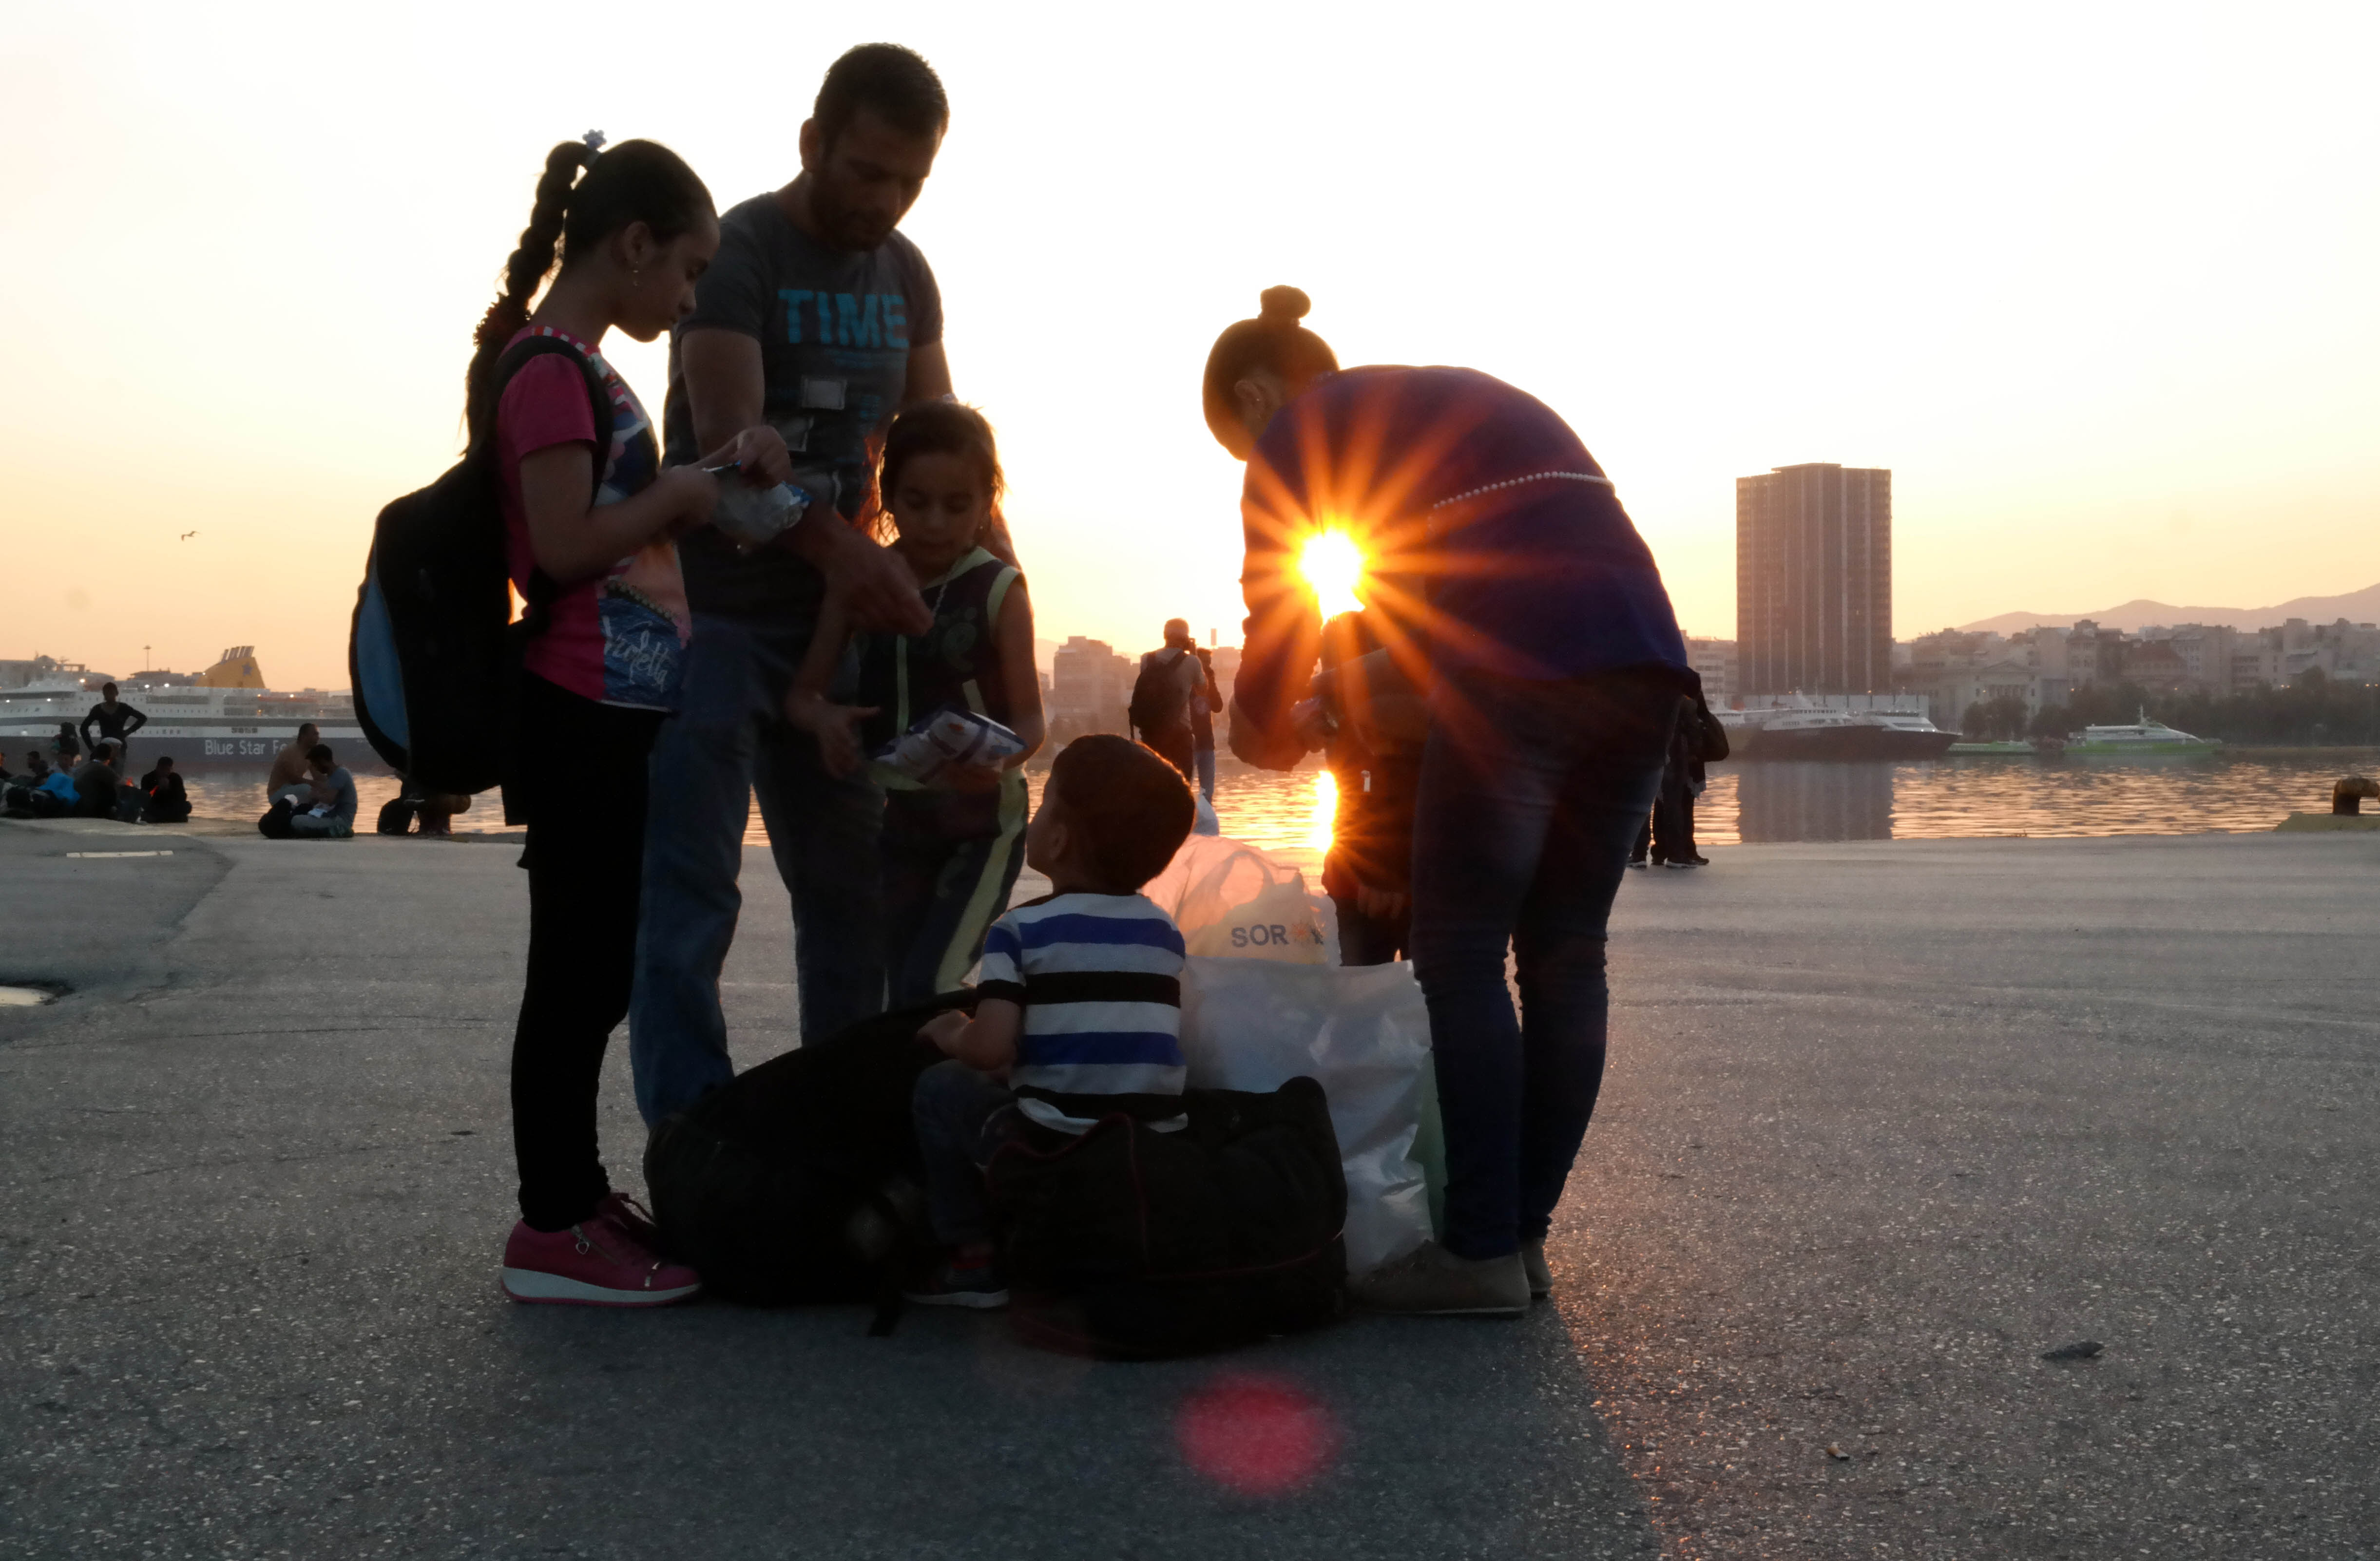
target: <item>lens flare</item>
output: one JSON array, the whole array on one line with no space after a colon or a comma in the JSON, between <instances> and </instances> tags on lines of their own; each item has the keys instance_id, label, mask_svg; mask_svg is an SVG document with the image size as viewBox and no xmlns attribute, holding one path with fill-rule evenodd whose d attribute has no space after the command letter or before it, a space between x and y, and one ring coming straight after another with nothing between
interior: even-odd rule
<instances>
[{"instance_id":1,"label":"lens flare","mask_svg":"<svg viewBox=\"0 0 2380 1561\"><path fill-rule=\"evenodd\" d=\"M1337 786L1335 774L1328 768L1316 771L1313 805L1308 824L1305 843L1309 849L1327 852L1332 844L1337 800Z\"/></svg>"},{"instance_id":2,"label":"lens flare","mask_svg":"<svg viewBox=\"0 0 2380 1561\"><path fill-rule=\"evenodd\" d=\"M1235 1373L1218 1377L1184 1404L1175 1427L1182 1454L1191 1469L1240 1495L1257 1497L1282 1496L1306 1484L1334 1463L1340 1444L1340 1430L1327 1409L1292 1383L1268 1376Z\"/></svg>"},{"instance_id":3,"label":"lens flare","mask_svg":"<svg viewBox=\"0 0 2380 1561\"><path fill-rule=\"evenodd\" d=\"M1365 555L1353 538L1343 531L1322 531L1308 538L1300 553L1299 571L1316 595L1326 621L1342 612L1359 611L1363 605L1356 593L1364 574Z\"/></svg>"}]
</instances>

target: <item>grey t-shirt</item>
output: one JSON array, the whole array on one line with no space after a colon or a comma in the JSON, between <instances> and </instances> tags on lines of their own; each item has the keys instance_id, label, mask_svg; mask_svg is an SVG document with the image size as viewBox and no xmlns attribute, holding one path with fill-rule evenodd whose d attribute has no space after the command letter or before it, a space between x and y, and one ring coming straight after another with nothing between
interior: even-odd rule
<instances>
[{"instance_id":1,"label":"grey t-shirt","mask_svg":"<svg viewBox=\"0 0 2380 1561\"><path fill-rule=\"evenodd\" d=\"M674 332L665 418L665 465L687 464L699 456L676 345L688 330L726 329L751 335L762 345L765 418L784 436L796 469L825 468L837 474L845 515L856 514L873 480L871 443L897 412L906 385L909 352L941 342L943 321L938 286L920 251L897 230L871 252L833 250L800 231L769 193L740 203L722 215L721 248L697 285L697 308ZM740 616L813 616L823 591L817 570L779 547L742 555L726 537L706 526L681 538L680 551L690 605L697 611Z\"/></svg>"},{"instance_id":2,"label":"grey t-shirt","mask_svg":"<svg viewBox=\"0 0 2380 1561\"><path fill-rule=\"evenodd\" d=\"M350 773L344 766L334 766L334 769L320 779L320 784L331 793L329 817L343 825L352 827L358 812L358 790Z\"/></svg>"}]
</instances>

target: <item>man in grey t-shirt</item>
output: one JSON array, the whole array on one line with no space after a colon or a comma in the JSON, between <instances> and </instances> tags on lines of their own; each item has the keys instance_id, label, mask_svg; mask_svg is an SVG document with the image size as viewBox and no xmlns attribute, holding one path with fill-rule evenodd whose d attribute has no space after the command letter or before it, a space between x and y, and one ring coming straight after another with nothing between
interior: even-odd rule
<instances>
[{"instance_id":1,"label":"man in grey t-shirt","mask_svg":"<svg viewBox=\"0 0 2380 1561\"><path fill-rule=\"evenodd\" d=\"M737 921L743 833L755 791L793 909L798 1005L806 1042L881 1010L880 795L863 779L829 776L810 738L784 722L779 707L830 593L845 602L860 627L922 634L931 619L905 565L848 523L871 513L874 452L884 430L900 408L950 393L939 289L920 252L896 227L929 177L949 113L940 80L921 57L893 44L854 48L831 67L800 139L802 173L784 188L735 206L721 217L721 250L698 284L696 309L673 334L664 461L680 465L722 443L716 433L765 421L783 437L805 490L836 493L771 546L747 552L712 527L691 532L679 544L695 625L678 716L663 725L653 756L630 1047L640 1111L653 1124L733 1076L717 983Z\"/></svg>"}]
</instances>

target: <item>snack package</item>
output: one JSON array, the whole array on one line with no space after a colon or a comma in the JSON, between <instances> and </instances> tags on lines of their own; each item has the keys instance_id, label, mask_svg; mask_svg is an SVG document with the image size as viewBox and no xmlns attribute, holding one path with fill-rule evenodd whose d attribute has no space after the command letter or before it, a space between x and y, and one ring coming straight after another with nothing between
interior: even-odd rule
<instances>
[{"instance_id":1,"label":"snack package","mask_svg":"<svg viewBox=\"0 0 2380 1561\"><path fill-rule=\"evenodd\" d=\"M713 521L718 529L747 549L766 545L799 521L811 500L808 492L782 483L770 488L759 488L731 479L723 483Z\"/></svg>"},{"instance_id":2,"label":"snack package","mask_svg":"<svg viewBox=\"0 0 2380 1561\"><path fill-rule=\"evenodd\" d=\"M875 763L887 772L923 785L931 785L950 768L960 765L997 766L1024 748L1023 741L1013 731L983 715L945 707L926 717L875 756Z\"/></svg>"}]
</instances>

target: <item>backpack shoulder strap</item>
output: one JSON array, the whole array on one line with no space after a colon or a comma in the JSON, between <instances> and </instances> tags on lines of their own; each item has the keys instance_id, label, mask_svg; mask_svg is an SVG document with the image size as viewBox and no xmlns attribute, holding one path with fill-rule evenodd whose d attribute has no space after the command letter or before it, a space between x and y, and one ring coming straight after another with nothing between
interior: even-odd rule
<instances>
[{"instance_id":1,"label":"backpack shoulder strap","mask_svg":"<svg viewBox=\"0 0 2380 1561\"><path fill-rule=\"evenodd\" d=\"M592 466L592 499L601 490L610 452L614 417L609 389L593 358L566 339L552 335L534 335L514 345L499 358L487 400L487 427L473 430L468 459L485 462L485 450L492 446L494 416L505 388L525 365L540 355L567 354L578 364L589 395L597 446ZM528 635L541 635L548 623L548 609L557 590L554 584L540 568L533 571L523 595L528 608L522 625Z\"/></svg>"},{"instance_id":2,"label":"backpack shoulder strap","mask_svg":"<svg viewBox=\"0 0 2380 1561\"><path fill-rule=\"evenodd\" d=\"M505 351L495 368L486 403L488 426L472 431L471 451L476 456L492 437L494 413L510 381L531 360L543 355L566 354L577 363L587 388L598 445L593 475L594 485L600 490L609 449L609 437L615 420L609 389L593 358L565 338L548 335L528 337Z\"/></svg>"}]
</instances>

